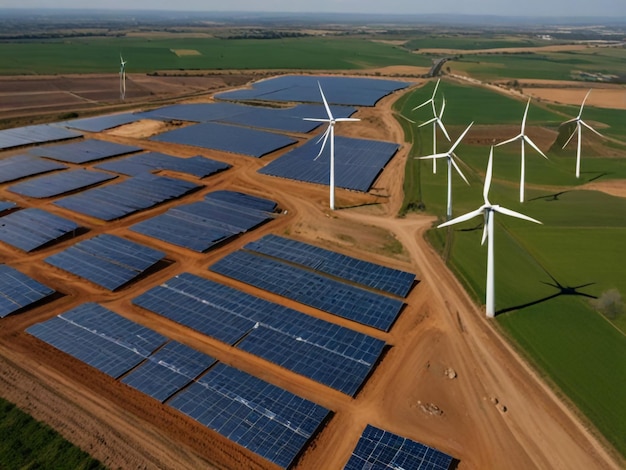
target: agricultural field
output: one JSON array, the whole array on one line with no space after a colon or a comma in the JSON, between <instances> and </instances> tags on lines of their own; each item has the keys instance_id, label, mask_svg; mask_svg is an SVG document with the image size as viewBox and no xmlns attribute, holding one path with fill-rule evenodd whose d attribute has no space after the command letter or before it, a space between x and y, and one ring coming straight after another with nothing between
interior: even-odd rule
<instances>
[{"instance_id":1,"label":"agricultural field","mask_svg":"<svg viewBox=\"0 0 626 470\"><path fill-rule=\"evenodd\" d=\"M588 132L583 134L583 154L581 178L577 180L574 175L575 148L561 149L555 142L562 139L558 131L558 123L577 113L576 108L546 106L532 102L528 114L527 133L549 157L548 162L527 146L526 165L526 203L520 204L518 198L520 143L494 149L494 179L489 196L490 201L541 220L541 226L501 216L496 216L496 323L570 400L581 410L622 453L626 452L622 436L626 435L626 403L622 378L626 372L626 311L621 297L626 290L626 253L623 242L626 231L626 200L597 191L579 190L594 181L601 190L602 181L624 180L626 176L625 143L617 139L624 135L623 120L618 119L620 111L588 107L584 116L587 122L600 123L605 136L616 136L608 143ZM483 89L464 87L442 80L440 91L447 100L445 121L450 121L449 131L453 140L459 135L474 109L473 119L482 127L475 132L470 131L456 152L463 163L461 167L471 182L469 187L455 174L453 178L454 216L470 211L482 205L482 186L489 148L486 136L491 135L496 143L519 133L519 125L513 126L510 118L521 120L524 102ZM451 267L477 302L482 303L485 296L486 246L481 247L482 221L477 218L455 227L430 231L428 237L446 256ZM412 208L421 202L427 210L442 219L445 209L446 167L440 163L437 174L433 176L430 162L409 161L407 171L419 179L419 191L414 189ZM431 85L398 102L398 109L403 115L414 119L419 111L411 112L412 108L428 99L433 89ZM431 127L417 129L413 125L414 155L430 155L432 147ZM440 151L450 146L440 134L438 144ZM503 120L504 109L509 109L509 119Z\"/></svg>"}]
</instances>

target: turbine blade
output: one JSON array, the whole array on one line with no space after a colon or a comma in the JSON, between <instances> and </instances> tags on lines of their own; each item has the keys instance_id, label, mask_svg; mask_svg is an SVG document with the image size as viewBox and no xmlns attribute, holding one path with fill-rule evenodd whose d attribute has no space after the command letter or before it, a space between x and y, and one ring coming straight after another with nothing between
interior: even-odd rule
<instances>
[{"instance_id":1,"label":"turbine blade","mask_svg":"<svg viewBox=\"0 0 626 470\"><path fill-rule=\"evenodd\" d=\"M433 118L419 125L418 127L422 127L437 121L437 119L438 118L434 117Z\"/></svg>"},{"instance_id":2,"label":"turbine blade","mask_svg":"<svg viewBox=\"0 0 626 470\"><path fill-rule=\"evenodd\" d=\"M590 89L585 96L581 105L580 110L578 116L579 119L581 117L584 106L587 99L592 90Z\"/></svg>"},{"instance_id":3,"label":"turbine blade","mask_svg":"<svg viewBox=\"0 0 626 470\"><path fill-rule=\"evenodd\" d=\"M488 235L488 230L489 218L492 217L491 211L486 211L485 214L484 221L483 232L481 240L481 245L485 245L484 244L487 239Z\"/></svg>"},{"instance_id":4,"label":"turbine blade","mask_svg":"<svg viewBox=\"0 0 626 470\"><path fill-rule=\"evenodd\" d=\"M443 116L445 110L446 102L445 98L444 96L441 109L439 115L440 120Z\"/></svg>"},{"instance_id":5,"label":"turbine blade","mask_svg":"<svg viewBox=\"0 0 626 470\"><path fill-rule=\"evenodd\" d=\"M449 153L452 153L454 150L460 143L463 138L467 133L473 124L473 122L471 122L467 128L465 130L460 136L454 144L449 151Z\"/></svg>"},{"instance_id":6,"label":"turbine blade","mask_svg":"<svg viewBox=\"0 0 626 470\"><path fill-rule=\"evenodd\" d=\"M500 146L517 141L518 140L521 138L523 138L523 135L522 134L518 134L518 135L512 138L494 145L497 147Z\"/></svg>"},{"instance_id":7,"label":"turbine blade","mask_svg":"<svg viewBox=\"0 0 626 470\"><path fill-rule=\"evenodd\" d=\"M304 117L306 118L302 118L303 120L308 121L326 123L330 122L330 120L321 118L308 118Z\"/></svg>"},{"instance_id":8,"label":"turbine blade","mask_svg":"<svg viewBox=\"0 0 626 470\"><path fill-rule=\"evenodd\" d=\"M521 134L523 135L524 133L526 122L527 115L529 107L530 101L530 97L527 103L523 117L521 129Z\"/></svg>"},{"instance_id":9,"label":"turbine blade","mask_svg":"<svg viewBox=\"0 0 626 470\"><path fill-rule=\"evenodd\" d=\"M449 156L452 165L465 182L469 185L469 183L467 179L463 173L462 172L460 168L455 161L454 156L452 155Z\"/></svg>"},{"instance_id":10,"label":"turbine blade","mask_svg":"<svg viewBox=\"0 0 626 470\"><path fill-rule=\"evenodd\" d=\"M336 117L335 122L357 122L362 120L358 118L357 118L337 118Z\"/></svg>"},{"instance_id":11,"label":"turbine blade","mask_svg":"<svg viewBox=\"0 0 626 470\"><path fill-rule=\"evenodd\" d=\"M444 134L448 141L452 141L451 140L440 118L435 118L436 120L436 122L439 127Z\"/></svg>"},{"instance_id":12,"label":"turbine blade","mask_svg":"<svg viewBox=\"0 0 626 470\"><path fill-rule=\"evenodd\" d=\"M440 83L440 79L438 79L434 88L432 96L432 100L434 100L436 93Z\"/></svg>"},{"instance_id":13,"label":"turbine blade","mask_svg":"<svg viewBox=\"0 0 626 470\"><path fill-rule=\"evenodd\" d=\"M323 138L323 142L321 146L320 150L318 154L314 159L315 162L321 155L326 145L330 132L331 126L329 125L327 129L324 133L316 143L319 143Z\"/></svg>"},{"instance_id":14,"label":"turbine blade","mask_svg":"<svg viewBox=\"0 0 626 470\"><path fill-rule=\"evenodd\" d=\"M333 120L333 116L325 96L322 89L320 82L318 80L318 85L323 101L327 114L330 120Z\"/></svg>"},{"instance_id":15,"label":"turbine blade","mask_svg":"<svg viewBox=\"0 0 626 470\"><path fill-rule=\"evenodd\" d=\"M503 207L497 206L496 206L492 208L495 211L513 217L529 221L539 224L542 224L542 222L530 217L520 213Z\"/></svg>"},{"instance_id":16,"label":"turbine blade","mask_svg":"<svg viewBox=\"0 0 626 470\"><path fill-rule=\"evenodd\" d=\"M416 122L410 119L402 114L399 113L395 113L396 115L409 122L413 124L416 124Z\"/></svg>"},{"instance_id":17,"label":"turbine blade","mask_svg":"<svg viewBox=\"0 0 626 470\"><path fill-rule=\"evenodd\" d=\"M441 158L448 157L449 154L445 153L440 153L438 154L434 154L426 156L418 157L414 157L414 159L436 159Z\"/></svg>"},{"instance_id":18,"label":"turbine blade","mask_svg":"<svg viewBox=\"0 0 626 470\"><path fill-rule=\"evenodd\" d=\"M413 108L412 107L412 111L414 111L418 109L423 107L424 106L431 103L432 100L430 99Z\"/></svg>"},{"instance_id":19,"label":"turbine blade","mask_svg":"<svg viewBox=\"0 0 626 470\"><path fill-rule=\"evenodd\" d=\"M486 207L482 206L475 210L465 214L457 217L441 224L436 227L441 228L469 220L477 216L482 214L485 208Z\"/></svg>"},{"instance_id":20,"label":"turbine blade","mask_svg":"<svg viewBox=\"0 0 626 470\"><path fill-rule=\"evenodd\" d=\"M562 147L563 148L565 148L577 133L578 127L581 124L577 123L577 125L574 131L573 132Z\"/></svg>"},{"instance_id":21,"label":"turbine blade","mask_svg":"<svg viewBox=\"0 0 626 470\"><path fill-rule=\"evenodd\" d=\"M579 119L579 117L575 117L575 118L570 119L562 123L561 122L561 126L574 122L577 122Z\"/></svg>"},{"instance_id":22,"label":"turbine blade","mask_svg":"<svg viewBox=\"0 0 626 470\"><path fill-rule=\"evenodd\" d=\"M493 146L491 146L486 172L484 185L483 192L483 196L485 205L489 205L488 195L490 188L492 178L493 168Z\"/></svg>"},{"instance_id":23,"label":"turbine blade","mask_svg":"<svg viewBox=\"0 0 626 470\"><path fill-rule=\"evenodd\" d=\"M585 121L580 120L580 124L584 126L588 129L590 130L599 136L604 138L604 136L600 133L584 122Z\"/></svg>"},{"instance_id":24,"label":"turbine blade","mask_svg":"<svg viewBox=\"0 0 626 470\"><path fill-rule=\"evenodd\" d=\"M524 136L524 140L530 145L541 155L546 159L548 159L548 158L534 143L528 136Z\"/></svg>"}]
</instances>

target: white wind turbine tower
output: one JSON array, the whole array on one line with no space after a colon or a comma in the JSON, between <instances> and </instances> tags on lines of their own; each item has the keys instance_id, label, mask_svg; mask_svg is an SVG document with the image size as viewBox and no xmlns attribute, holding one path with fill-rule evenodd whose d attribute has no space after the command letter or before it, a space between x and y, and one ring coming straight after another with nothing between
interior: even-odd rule
<instances>
[{"instance_id":1,"label":"white wind turbine tower","mask_svg":"<svg viewBox=\"0 0 626 470\"><path fill-rule=\"evenodd\" d=\"M497 205L493 205L489 202L488 197L492 177L493 155L493 147L491 147L483 191L484 204L477 209L444 223L440 224L438 228L444 227L466 221L480 215L484 215L484 227L481 245L488 239L487 271L486 286L486 313L487 317L491 318L495 316L494 272L494 221L495 213L499 212L503 214L541 224L538 220L529 217L525 215Z\"/></svg>"},{"instance_id":2,"label":"white wind turbine tower","mask_svg":"<svg viewBox=\"0 0 626 470\"><path fill-rule=\"evenodd\" d=\"M435 96L441 79L438 79L434 88L431 98L419 105L412 109L412 112L426 105L431 104L432 109L434 118L421 125L425 125L431 123L433 124L433 154L437 154L437 147L436 143L437 135L437 128L439 125L449 142L451 140L446 131L441 120L445 107L445 99L442 107L441 112L438 117L435 106ZM436 159L433 159L433 173L436 173Z\"/></svg>"},{"instance_id":3,"label":"white wind turbine tower","mask_svg":"<svg viewBox=\"0 0 626 470\"><path fill-rule=\"evenodd\" d=\"M120 52L120 73L119 71L120 77L120 99L123 101L125 98L126 89L125 80L126 77L125 72L125 67L127 62L126 60L125 62Z\"/></svg>"},{"instance_id":4,"label":"white wind turbine tower","mask_svg":"<svg viewBox=\"0 0 626 470\"><path fill-rule=\"evenodd\" d=\"M452 166L456 170L466 183L470 184L455 161L455 157L458 158L454 152L455 148L459 145L461 141L473 124L473 121L460 136L452 146L448 152L435 154L423 157L414 157L421 159L431 159L435 160L441 158L446 158L447 160L448 171L447 178L447 211L446 213L448 221L451 217L452 213Z\"/></svg>"},{"instance_id":5,"label":"white wind turbine tower","mask_svg":"<svg viewBox=\"0 0 626 470\"><path fill-rule=\"evenodd\" d=\"M336 122L355 121L360 121L360 119L352 118L334 118L324 94L320 83L318 81L318 85L321 95L328 117L327 119L319 118L302 118L308 121L328 123L328 127L320 139L323 141L320 151L315 158L315 160L320 157L325 147L327 141L330 135L330 209L335 210L335 184L334 161L334 126Z\"/></svg>"},{"instance_id":6,"label":"white wind turbine tower","mask_svg":"<svg viewBox=\"0 0 626 470\"><path fill-rule=\"evenodd\" d=\"M524 191L525 169L525 143L527 143L537 151L542 156L547 159L548 158L532 141L525 133L526 120L530 102L529 98L523 117L520 134L508 140L496 144L496 147L520 140L521 142L521 166L520 189L520 202L524 202Z\"/></svg>"},{"instance_id":7,"label":"white wind turbine tower","mask_svg":"<svg viewBox=\"0 0 626 470\"><path fill-rule=\"evenodd\" d=\"M579 113L575 118L566 121L561 125L565 125L576 121L576 128L574 131L565 143L562 148L565 148L577 133L577 148L576 171L576 177L579 178L580 174L581 151L582 141L582 128L583 126L587 128L599 136L604 137L598 132L582 120L581 117L584 105L591 91L591 88L587 93L581 105Z\"/></svg>"}]
</instances>

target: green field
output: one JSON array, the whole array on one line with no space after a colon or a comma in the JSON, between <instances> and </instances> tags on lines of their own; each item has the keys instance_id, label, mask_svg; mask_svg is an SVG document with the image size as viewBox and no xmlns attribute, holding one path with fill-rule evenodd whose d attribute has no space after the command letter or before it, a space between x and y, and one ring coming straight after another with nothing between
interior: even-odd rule
<instances>
[{"instance_id":1,"label":"green field","mask_svg":"<svg viewBox=\"0 0 626 470\"><path fill-rule=\"evenodd\" d=\"M0 398L0 469L38 469L73 470L104 469L105 467L84 452L67 441L48 426L38 422L12 404Z\"/></svg>"},{"instance_id":2,"label":"green field","mask_svg":"<svg viewBox=\"0 0 626 470\"><path fill-rule=\"evenodd\" d=\"M396 65L430 66L431 59L414 54L400 47L362 39L312 38L289 38L272 40L197 38L154 39L134 37L90 38L38 41L0 42L0 74L6 75L27 74L94 73L118 72L120 52L128 62L127 71L131 73L169 70L256 69L348 70ZM175 50L197 51L198 55L176 55Z\"/></svg>"},{"instance_id":3,"label":"green field","mask_svg":"<svg viewBox=\"0 0 626 470\"><path fill-rule=\"evenodd\" d=\"M470 51L475 50L526 47L537 47L548 44L554 44L545 40L522 38L524 37L511 37L494 35L490 38L488 34L475 35L471 34L459 34L446 36L433 35L411 40L406 43L405 47L412 50L421 49L446 49L465 50Z\"/></svg>"},{"instance_id":4,"label":"green field","mask_svg":"<svg viewBox=\"0 0 626 470\"><path fill-rule=\"evenodd\" d=\"M575 151L547 151L549 162L530 150L527 154L526 203L518 202L519 169L519 145L511 145L495 149L494 178L489 197L491 202L526 214L543 222L538 225L497 214L495 228L496 322L527 356L590 420L622 454L626 455L626 392L626 310L610 293L626 294L626 200L594 191L577 191L575 186L593 180L626 178L625 158L609 158L593 154L583 159L581 180L574 177ZM448 264L480 305L485 301L486 246L481 246L482 220L477 218L450 229L433 229L427 235L432 244L448 257ZM439 92L449 100L443 122L456 113L448 129L453 139L459 135L472 112L476 121L486 125L520 120L524 104L482 89L458 86L442 81ZM446 202L446 169L442 163L436 175L432 174L431 163L409 159L406 173L417 180L405 182L406 196L405 204L415 208L419 203L442 220ZM461 145L456 152L463 161L462 169L470 181L469 187L457 176L453 177L453 210L455 216L473 210L482 204L483 177L489 152L487 145ZM564 119L550 108L531 105L528 117L529 133L532 137L532 126L556 126ZM413 135L414 155L425 155L432 151L431 127L419 129L402 121L408 136ZM398 110L415 119L410 109L432 96L433 82L396 103ZM609 136L624 125L611 110L588 108L591 119L609 126L602 130ZM557 111L577 115L576 107L559 107ZM626 155L622 145L612 143L604 148L614 153L614 144ZM456 99L464 103L465 110L455 111ZM503 108L509 109L512 116L503 120ZM440 150L451 145L439 139ZM428 107L423 113L423 120L430 118Z\"/></svg>"}]
</instances>

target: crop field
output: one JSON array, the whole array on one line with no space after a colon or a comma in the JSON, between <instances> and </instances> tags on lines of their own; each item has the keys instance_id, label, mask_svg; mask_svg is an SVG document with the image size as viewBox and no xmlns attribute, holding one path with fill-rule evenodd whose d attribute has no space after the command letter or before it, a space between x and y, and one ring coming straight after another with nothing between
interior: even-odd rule
<instances>
[{"instance_id":1,"label":"crop field","mask_svg":"<svg viewBox=\"0 0 626 470\"><path fill-rule=\"evenodd\" d=\"M517 199L520 168L520 143L496 148L494 154L494 177L489 196L490 201L543 221L541 226L500 215L496 216L495 242L496 298L497 322L525 353L600 430L622 453L626 452L622 437L626 434L626 396L623 392L623 378L626 373L626 362L618 360L626 356L626 313L622 304L611 303L611 292L626 293L626 249L623 242L626 231L626 200L598 192L576 190L576 186L594 180L626 178L626 164L623 158L599 158L608 153L624 153L623 143L593 139L593 153L583 157L580 181L574 177L575 148L549 150L549 141L541 137L540 127L552 127L563 120L561 113L574 116L577 109L559 106L556 112L530 104L527 132L549 157L547 161L527 146L526 167L526 203L520 204ZM473 111L475 120L488 127L477 132L483 137L491 132L496 143L519 133L519 128L508 124L521 121L524 103L483 89L457 86L443 81L438 92L446 96L446 115L452 124L446 128L454 141L463 129L460 121L468 122ZM432 243L448 257L450 266L477 302L483 303L485 294L486 246L480 245L483 228L482 219L476 218L449 229L432 229L428 236ZM453 217L468 212L482 205L482 187L489 149L485 142L470 131L456 152L463 162L461 167L472 185L468 187L455 172L453 176ZM422 201L427 211L443 217L446 201L446 167L441 159L436 176L432 174L431 161L408 160L407 174L420 179L411 183L414 201ZM584 111L587 122L602 123L604 134L618 136L623 125L618 111L590 107ZM415 92L396 105L404 115L413 118L421 111L424 120L430 118L430 107L414 112L409 110L431 97L433 84ZM413 132L414 155L426 155L432 152L432 126L419 129L404 122L405 132ZM439 152L450 147L443 135L438 135ZM503 122L504 108L508 110L509 119ZM550 137L555 140L558 136L556 127ZM589 147L583 146L584 156Z\"/></svg>"},{"instance_id":2,"label":"crop field","mask_svg":"<svg viewBox=\"0 0 626 470\"><path fill-rule=\"evenodd\" d=\"M538 47L543 45L552 44L544 40L527 39L516 37L486 37L486 35L471 35L460 34L447 37L429 37L411 40L406 43L405 47L412 50L421 49L450 49L465 50L469 51L487 49L517 48L522 47Z\"/></svg>"}]
</instances>

